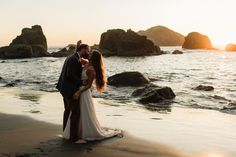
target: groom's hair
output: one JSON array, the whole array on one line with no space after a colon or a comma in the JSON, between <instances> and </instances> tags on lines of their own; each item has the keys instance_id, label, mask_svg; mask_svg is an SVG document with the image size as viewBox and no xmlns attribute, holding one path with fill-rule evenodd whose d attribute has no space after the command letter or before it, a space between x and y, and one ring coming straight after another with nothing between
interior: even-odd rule
<instances>
[{"instance_id":1,"label":"groom's hair","mask_svg":"<svg viewBox=\"0 0 236 157\"><path fill-rule=\"evenodd\" d=\"M86 44L82 44L78 46L76 50L77 52L82 50L83 49L88 49L90 47Z\"/></svg>"}]
</instances>

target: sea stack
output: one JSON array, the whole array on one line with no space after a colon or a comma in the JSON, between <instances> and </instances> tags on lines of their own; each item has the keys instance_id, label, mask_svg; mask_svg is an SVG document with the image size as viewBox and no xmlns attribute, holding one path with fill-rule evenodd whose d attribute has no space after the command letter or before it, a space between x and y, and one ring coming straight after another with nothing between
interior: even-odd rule
<instances>
[{"instance_id":1,"label":"sea stack","mask_svg":"<svg viewBox=\"0 0 236 157\"><path fill-rule=\"evenodd\" d=\"M236 44L228 44L225 49L227 51L236 51Z\"/></svg>"},{"instance_id":2,"label":"sea stack","mask_svg":"<svg viewBox=\"0 0 236 157\"><path fill-rule=\"evenodd\" d=\"M131 30L123 31L125 30L119 29L114 29L110 30L107 30L109 31L103 33L100 40L99 47L102 51L103 55L108 56L141 56L154 55L158 55L162 54L162 51L161 51L159 46L157 46L150 40L145 36L142 36Z\"/></svg>"},{"instance_id":3,"label":"sea stack","mask_svg":"<svg viewBox=\"0 0 236 157\"><path fill-rule=\"evenodd\" d=\"M186 38L185 36L185 41L182 47L188 49L213 49L210 39L209 40L208 36L200 34L201 33L196 32L192 32L188 34Z\"/></svg>"},{"instance_id":4,"label":"sea stack","mask_svg":"<svg viewBox=\"0 0 236 157\"><path fill-rule=\"evenodd\" d=\"M23 28L21 32L21 35L17 36L10 44L9 46L1 47L0 50L0 58L5 59L15 59L22 58L39 57L43 57L51 55L47 52L47 40L40 25L35 25L30 28Z\"/></svg>"}]
</instances>

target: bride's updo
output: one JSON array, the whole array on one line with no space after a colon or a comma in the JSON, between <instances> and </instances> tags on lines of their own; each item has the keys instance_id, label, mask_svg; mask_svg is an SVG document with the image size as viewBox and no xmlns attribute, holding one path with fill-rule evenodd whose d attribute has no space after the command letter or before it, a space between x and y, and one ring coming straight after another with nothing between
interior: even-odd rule
<instances>
[{"instance_id":1,"label":"bride's updo","mask_svg":"<svg viewBox=\"0 0 236 157\"><path fill-rule=\"evenodd\" d=\"M104 68L103 58L102 54L97 50L93 50L92 53L91 59L93 67L94 67L96 74L96 89L100 92L101 92L105 91L106 85L105 66Z\"/></svg>"}]
</instances>

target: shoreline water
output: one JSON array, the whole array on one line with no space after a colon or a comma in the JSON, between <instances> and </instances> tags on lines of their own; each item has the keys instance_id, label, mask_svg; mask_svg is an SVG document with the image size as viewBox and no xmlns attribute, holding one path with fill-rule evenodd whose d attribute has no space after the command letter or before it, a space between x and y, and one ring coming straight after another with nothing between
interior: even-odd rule
<instances>
[{"instance_id":1,"label":"shoreline water","mask_svg":"<svg viewBox=\"0 0 236 157\"><path fill-rule=\"evenodd\" d=\"M235 78L236 74L234 69L232 68L236 66L236 53L216 53L211 51L201 50L184 50L184 54L178 55L169 54L157 56L135 57L112 57L104 58L107 76L111 76L118 73L130 71L139 71L147 77L151 79L151 83L161 86L170 86L177 96L174 103L179 106L197 108L216 110L222 112L236 115L236 110L235 106L236 102L235 87ZM25 59L7 60L0 64L0 78L0 86L5 86L12 85L20 88L24 90L29 90L52 92L56 92L55 85L57 82L65 58L53 58L48 57L44 58L35 58ZM112 100L119 100L125 103L129 103L132 98L130 95L136 88L129 87L121 88L116 88L111 86L107 86L107 92L101 95L94 92L94 96L100 98L104 98ZM192 89L200 85L212 86L214 90L210 92L198 91ZM167 51L173 51L172 47L169 50Z\"/></svg>"},{"instance_id":2,"label":"shoreline water","mask_svg":"<svg viewBox=\"0 0 236 157\"><path fill-rule=\"evenodd\" d=\"M151 142L160 143L194 155L204 153L214 153L227 156L232 157L236 154L234 147L236 144L236 127L234 123L236 119L235 115L225 114L217 111L177 107L172 106L168 112L164 111L160 112L152 111L141 108L135 102L131 102L131 104L123 104L122 102L109 100L99 99L95 98L97 113L100 123L105 126L122 129L134 136ZM3 113L16 114L28 116L38 120L56 124L57 125L61 125L63 108L62 99L59 93L52 93L18 89L19 88L1 88L0 93L0 112Z\"/></svg>"}]
</instances>

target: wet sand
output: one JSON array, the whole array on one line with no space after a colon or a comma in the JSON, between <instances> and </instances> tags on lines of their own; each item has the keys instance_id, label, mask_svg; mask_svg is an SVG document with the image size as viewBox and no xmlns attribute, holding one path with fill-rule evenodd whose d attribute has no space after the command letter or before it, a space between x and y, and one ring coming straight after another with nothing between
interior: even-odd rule
<instances>
[{"instance_id":1,"label":"wet sand","mask_svg":"<svg viewBox=\"0 0 236 157\"><path fill-rule=\"evenodd\" d=\"M179 151L173 148L158 144L138 139L133 137L127 133L124 133L124 137L117 137L103 141L99 142L92 142L85 144L73 144L66 141L59 136L61 132L61 126L40 121L31 118L26 116L14 115L0 113L0 157L11 156L25 157L32 156L57 156L62 157L67 156L106 157L129 157L127 156L148 157L156 156L161 157L182 157L187 156Z\"/></svg>"}]
</instances>

